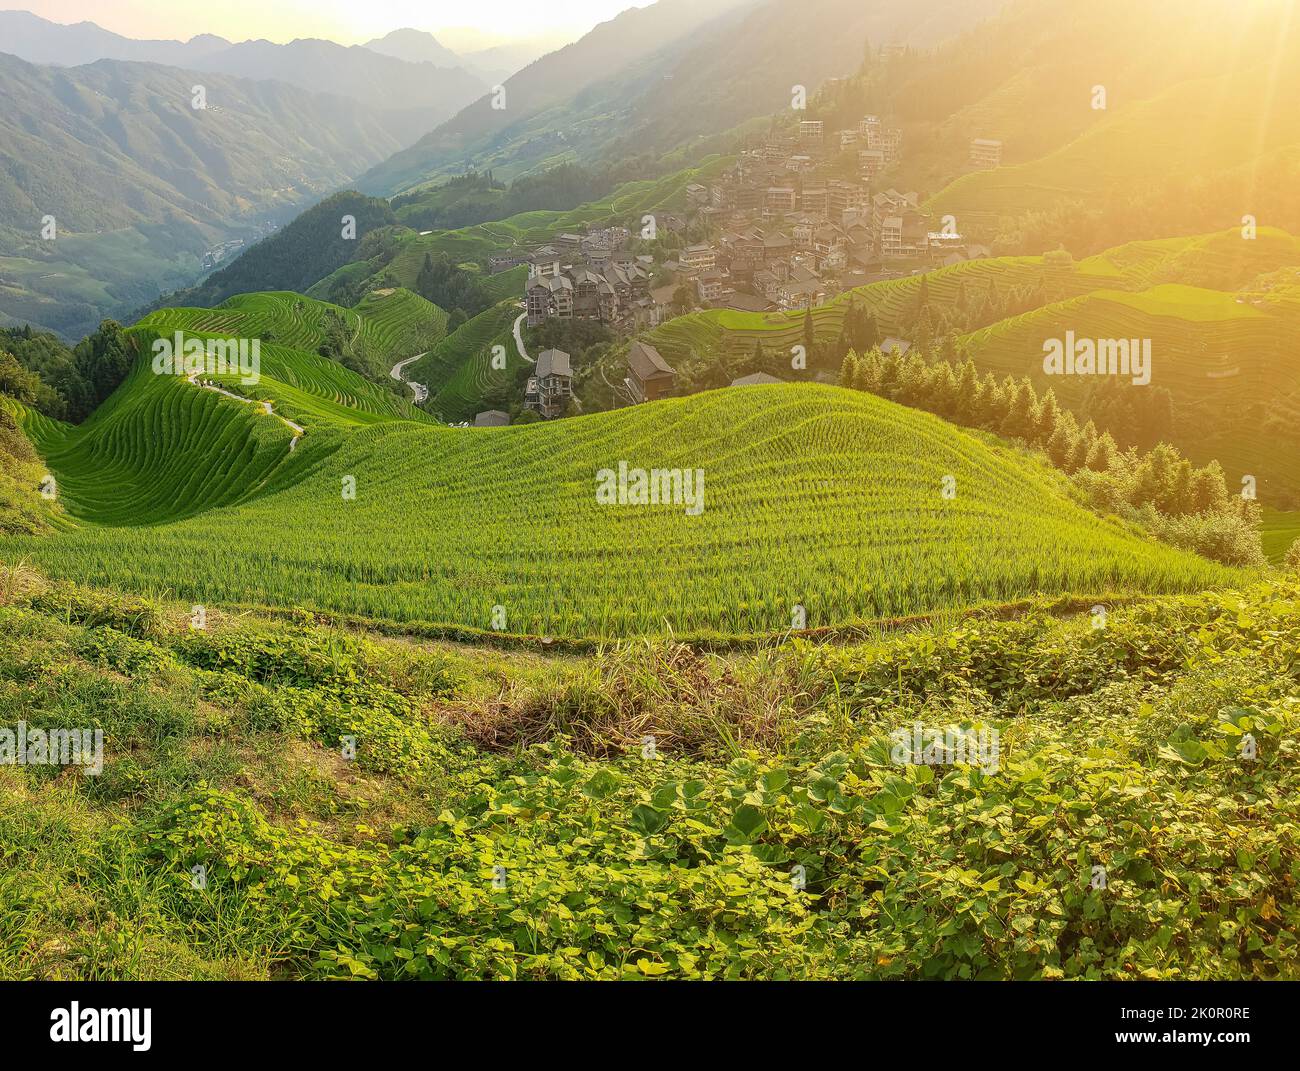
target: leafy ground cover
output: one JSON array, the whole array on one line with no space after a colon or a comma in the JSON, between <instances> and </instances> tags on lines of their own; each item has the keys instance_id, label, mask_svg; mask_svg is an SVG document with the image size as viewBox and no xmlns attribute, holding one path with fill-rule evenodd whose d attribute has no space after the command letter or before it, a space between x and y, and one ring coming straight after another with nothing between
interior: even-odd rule
<instances>
[{"instance_id":1,"label":"leafy ground cover","mask_svg":"<svg viewBox=\"0 0 1300 1071\"><path fill-rule=\"evenodd\" d=\"M301 619L277 623L211 610L205 631L187 628L189 608L94 592L10 567L0 573L0 702L6 724L102 727L106 738L104 772L0 767L0 975L43 978L236 977L465 978L1296 978L1300 919L1297 781L1300 588L1280 581L1246 590L1154 599L1062 619L1037 609L1011 621L978 616L841 647L797 642L724 658L674 643L612 646L593 658L545 657L367 637ZM900 763L896 735L918 725L999 734L994 763Z\"/></svg>"}]
</instances>

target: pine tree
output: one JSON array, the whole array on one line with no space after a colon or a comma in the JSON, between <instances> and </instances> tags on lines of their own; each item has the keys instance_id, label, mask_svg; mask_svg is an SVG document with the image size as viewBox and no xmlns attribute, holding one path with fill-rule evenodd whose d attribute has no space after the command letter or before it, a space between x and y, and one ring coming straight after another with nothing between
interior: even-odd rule
<instances>
[{"instance_id":1,"label":"pine tree","mask_svg":"<svg viewBox=\"0 0 1300 1071\"><path fill-rule=\"evenodd\" d=\"M972 360L967 359L961 366L957 384L957 391L954 407L956 418L964 423L975 423L977 416L977 404L980 387L978 373Z\"/></svg>"},{"instance_id":2,"label":"pine tree","mask_svg":"<svg viewBox=\"0 0 1300 1071\"><path fill-rule=\"evenodd\" d=\"M857 388L857 382L859 371L859 361L854 351L850 349L846 353L841 364L839 376L839 385L848 388Z\"/></svg>"},{"instance_id":3,"label":"pine tree","mask_svg":"<svg viewBox=\"0 0 1300 1071\"><path fill-rule=\"evenodd\" d=\"M1006 417L1002 422L1001 431L1006 436L1030 440L1034 432L1036 403L1032 386L1027 379L1023 379L1012 387L1012 393Z\"/></svg>"},{"instance_id":4,"label":"pine tree","mask_svg":"<svg viewBox=\"0 0 1300 1071\"><path fill-rule=\"evenodd\" d=\"M1060 414L1060 410L1053 390L1049 388L1039 403L1036 413L1034 434L1035 440L1041 443L1045 443L1049 441L1054 433Z\"/></svg>"}]
</instances>

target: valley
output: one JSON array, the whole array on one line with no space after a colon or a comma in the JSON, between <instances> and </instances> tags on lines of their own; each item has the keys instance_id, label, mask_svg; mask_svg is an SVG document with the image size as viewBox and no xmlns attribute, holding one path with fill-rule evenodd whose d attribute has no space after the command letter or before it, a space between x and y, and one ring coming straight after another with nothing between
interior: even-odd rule
<instances>
[{"instance_id":1,"label":"valley","mask_svg":"<svg viewBox=\"0 0 1300 1071\"><path fill-rule=\"evenodd\" d=\"M435 31L358 18L338 40L286 35L242 11L174 40L0 12L0 236L0 979L13 980L1160 981L1172 1008L1188 983L1300 978L1300 817L1295 800L1300 734L1300 127L1300 2L984 0L660 0L562 25ZM74 727L99 740L98 768L18 744ZM1055 987L1028 987L1025 1007L1050 1006Z\"/></svg>"}]
</instances>

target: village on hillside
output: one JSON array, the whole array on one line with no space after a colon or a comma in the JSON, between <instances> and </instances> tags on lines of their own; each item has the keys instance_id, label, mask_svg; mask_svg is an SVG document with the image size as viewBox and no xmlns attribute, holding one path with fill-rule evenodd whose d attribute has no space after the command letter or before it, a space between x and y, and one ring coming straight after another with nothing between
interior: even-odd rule
<instances>
[{"instance_id":1,"label":"village on hillside","mask_svg":"<svg viewBox=\"0 0 1300 1071\"><path fill-rule=\"evenodd\" d=\"M922 210L918 193L878 187L880 177L900 161L904 150L902 130L868 114L852 129L826 130L824 120L806 119L745 149L714 180L686 185L683 211L645 219L647 230L636 236L630 226L593 225L583 233L557 233L539 248L501 250L488 260L492 273L528 265L523 301L529 328L555 321L595 321L621 338L632 337L678 315L701 309L729 309L760 314L809 309L853 288L990 255L989 248L968 242L952 219L934 220ZM640 341L628 350L626 376L620 394L631 403L652 399L672 390L673 370L654 347ZM527 381L525 405L544 419L559 415L572 390L569 354L562 352ZM969 146L969 167L978 170L1001 165L1002 142L978 137ZM499 421L500 413L481 414L486 422Z\"/></svg>"}]
</instances>

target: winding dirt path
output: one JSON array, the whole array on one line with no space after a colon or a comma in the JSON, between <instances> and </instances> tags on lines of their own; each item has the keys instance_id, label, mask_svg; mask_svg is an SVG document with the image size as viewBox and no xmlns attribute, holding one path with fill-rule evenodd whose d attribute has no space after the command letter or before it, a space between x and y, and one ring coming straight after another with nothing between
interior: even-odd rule
<instances>
[{"instance_id":1,"label":"winding dirt path","mask_svg":"<svg viewBox=\"0 0 1300 1071\"><path fill-rule=\"evenodd\" d=\"M288 451L293 452L299 439L305 434L305 430L302 426L275 412L271 401L263 401L255 399L249 399L207 382L198 381L199 372L192 372L187 375L188 382L203 389L209 390L245 404L260 406L266 414L274 416L290 428L293 434Z\"/></svg>"}]
</instances>

